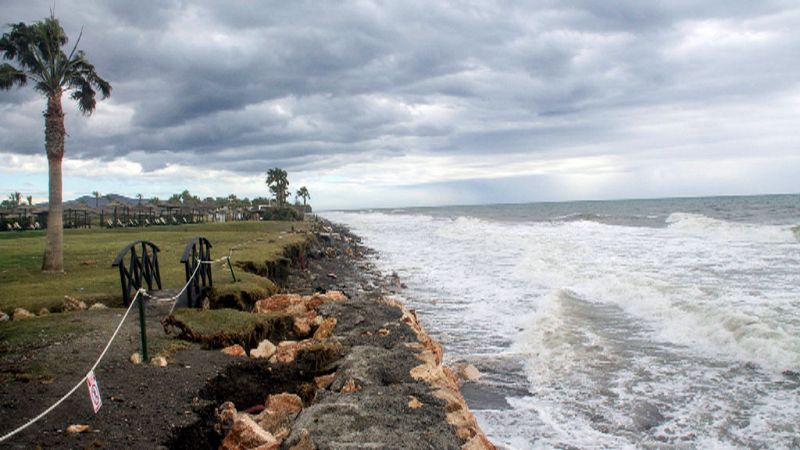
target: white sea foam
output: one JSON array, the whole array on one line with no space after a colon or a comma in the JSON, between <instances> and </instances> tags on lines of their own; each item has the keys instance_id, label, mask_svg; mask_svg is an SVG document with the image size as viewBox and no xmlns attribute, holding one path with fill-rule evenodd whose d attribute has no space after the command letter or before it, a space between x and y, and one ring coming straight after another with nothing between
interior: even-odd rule
<instances>
[{"instance_id":1,"label":"white sea foam","mask_svg":"<svg viewBox=\"0 0 800 450\"><path fill-rule=\"evenodd\" d=\"M800 421L798 382L787 382L781 371L800 370L800 249L789 227L728 222L698 214L672 213L665 228L626 227L603 224L574 215L568 220L505 223L466 217L438 218L399 213L333 213L326 216L349 225L382 255L375 263L386 272L397 271L408 285L404 300L418 310L427 328L445 344L448 359L469 359L487 374L486 382L509 390L511 410L477 411L477 416L492 438L510 448L546 448L572 446L581 448L680 447L790 447Z\"/></svg>"}]
</instances>

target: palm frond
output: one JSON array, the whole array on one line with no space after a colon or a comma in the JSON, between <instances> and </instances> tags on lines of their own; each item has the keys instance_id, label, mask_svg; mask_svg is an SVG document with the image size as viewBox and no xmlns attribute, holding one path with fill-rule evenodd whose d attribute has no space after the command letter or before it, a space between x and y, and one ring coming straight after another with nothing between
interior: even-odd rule
<instances>
[{"instance_id":1,"label":"palm frond","mask_svg":"<svg viewBox=\"0 0 800 450\"><path fill-rule=\"evenodd\" d=\"M70 85L74 90L70 97L78 102L78 107L82 114L88 116L92 114L96 106L95 93L89 81L85 78L77 74L69 82Z\"/></svg>"},{"instance_id":2,"label":"palm frond","mask_svg":"<svg viewBox=\"0 0 800 450\"><path fill-rule=\"evenodd\" d=\"M6 63L0 65L0 90L10 90L14 85L23 86L27 84L27 75L23 72L10 65Z\"/></svg>"}]
</instances>

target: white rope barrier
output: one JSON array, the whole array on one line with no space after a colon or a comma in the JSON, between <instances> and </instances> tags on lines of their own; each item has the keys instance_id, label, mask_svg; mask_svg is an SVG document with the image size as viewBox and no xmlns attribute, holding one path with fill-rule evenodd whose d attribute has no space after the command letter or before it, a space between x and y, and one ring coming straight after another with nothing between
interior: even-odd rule
<instances>
[{"instance_id":1,"label":"white rope barrier","mask_svg":"<svg viewBox=\"0 0 800 450\"><path fill-rule=\"evenodd\" d=\"M18 428L0 437L0 443L17 434L38 421L56 408L68 398L85 382L87 378L97 367L106 354L115 338L118 334L124 322L136 301L140 298L140 294L144 294L144 290L140 289L134 297L111 337L100 355L92 366L75 386L55 403L37 416Z\"/></svg>"},{"instance_id":2,"label":"white rope barrier","mask_svg":"<svg viewBox=\"0 0 800 450\"><path fill-rule=\"evenodd\" d=\"M202 264L212 264L223 261L227 259L230 265L230 256L225 256L216 260L204 261L200 260L190 278L178 294L168 298L161 298L152 296L143 288L139 289L130 304L105 347L91 368L72 389L51 406L37 416L18 428L0 437L0 443L8 439L32 425L51 412L73 394L86 380L90 373L94 371L106 354L121 328L130 311L137 300L141 301L145 297L162 302L174 301L168 315L171 315L175 308L180 297L186 290L193 280Z\"/></svg>"}]
</instances>

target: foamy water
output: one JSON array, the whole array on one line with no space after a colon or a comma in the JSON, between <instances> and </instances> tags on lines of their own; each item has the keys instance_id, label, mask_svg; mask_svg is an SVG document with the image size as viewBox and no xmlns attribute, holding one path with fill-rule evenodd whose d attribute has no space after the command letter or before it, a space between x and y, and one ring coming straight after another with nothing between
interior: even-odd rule
<instances>
[{"instance_id":1,"label":"foamy water","mask_svg":"<svg viewBox=\"0 0 800 450\"><path fill-rule=\"evenodd\" d=\"M484 374L479 388L504 397L507 405L475 406L480 424L495 442L507 448L797 448L800 444L800 256L800 244L793 228L800 220L797 197L732 199L719 208L715 200L631 202L483 207L474 209L448 208L386 212L334 212L323 216L348 226L379 254L374 263L387 274L396 271L408 286L401 299L417 310L428 330L443 342L449 361L462 360L475 364Z\"/></svg>"}]
</instances>

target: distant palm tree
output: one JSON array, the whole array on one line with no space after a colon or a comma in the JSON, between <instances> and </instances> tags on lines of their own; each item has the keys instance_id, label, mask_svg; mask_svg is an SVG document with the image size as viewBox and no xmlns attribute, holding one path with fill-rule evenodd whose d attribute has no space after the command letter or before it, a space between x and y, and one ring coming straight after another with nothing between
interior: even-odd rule
<instances>
[{"instance_id":1,"label":"distant palm tree","mask_svg":"<svg viewBox=\"0 0 800 450\"><path fill-rule=\"evenodd\" d=\"M310 194L306 186L302 186L301 188L297 190L296 195L303 198L303 202L304 208L307 204L307 199L310 199Z\"/></svg>"},{"instance_id":2,"label":"distant palm tree","mask_svg":"<svg viewBox=\"0 0 800 450\"><path fill-rule=\"evenodd\" d=\"M95 206L96 210L99 206L99 199L101 195L99 191L93 191L92 193L95 198L96 202Z\"/></svg>"},{"instance_id":3,"label":"distant palm tree","mask_svg":"<svg viewBox=\"0 0 800 450\"><path fill-rule=\"evenodd\" d=\"M19 206L21 203L21 199L22 197L20 192L13 192L13 193L9 195L9 199L13 206Z\"/></svg>"},{"instance_id":4,"label":"distant palm tree","mask_svg":"<svg viewBox=\"0 0 800 450\"><path fill-rule=\"evenodd\" d=\"M266 184L268 185L269 189L274 195L277 203L279 207L283 207L289 194L288 189L289 182L287 173L285 170L278 168L272 168L267 173Z\"/></svg>"},{"instance_id":5,"label":"distant palm tree","mask_svg":"<svg viewBox=\"0 0 800 450\"><path fill-rule=\"evenodd\" d=\"M140 205L142 204L143 195L140 192L138 195L137 193L138 205Z\"/></svg>"},{"instance_id":6,"label":"distant palm tree","mask_svg":"<svg viewBox=\"0 0 800 450\"><path fill-rule=\"evenodd\" d=\"M32 195L28 195L26 198L27 202L29 206L32 206Z\"/></svg>"},{"instance_id":7,"label":"distant palm tree","mask_svg":"<svg viewBox=\"0 0 800 450\"><path fill-rule=\"evenodd\" d=\"M43 271L63 272L62 162L64 153L64 142L66 133L61 99L64 92L71 90L71 98L77 102L79 110L85 115L90 115L96 108L96 88L104 99L111 94L111 85L97 74L93 65L88 62L83 51L77 50L80 36L68 55L61 49L68 43L68 36L52 12L50 17L29 25L21 23L11 25L11 31L0 37L0 52L5 60L16 61L17 67L7 63L0 64L0 89L9 90L15 85L24 86L30 80L35 82L34 89L47 98L47 109L45 113L45 143L49 169L49 208L46 243L42 267Z\"/></svg>"}]
</instances>

